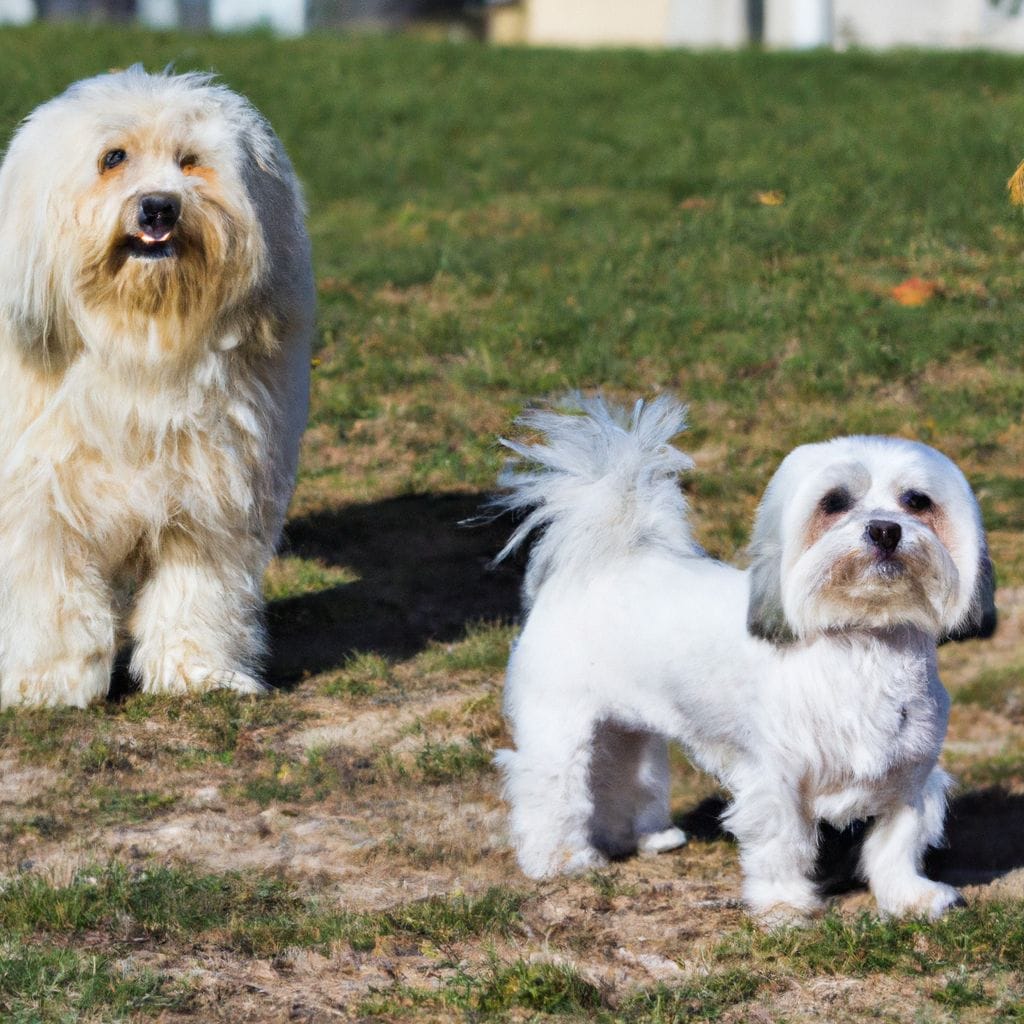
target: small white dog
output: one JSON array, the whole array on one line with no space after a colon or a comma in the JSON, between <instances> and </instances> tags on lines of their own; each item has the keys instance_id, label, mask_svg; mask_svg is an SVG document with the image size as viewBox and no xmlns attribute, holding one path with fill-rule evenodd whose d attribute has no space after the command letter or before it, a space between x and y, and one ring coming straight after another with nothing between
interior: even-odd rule
<instances>
[{"instance_id":1,"label":"small white dog","mask_svg":"<svg viewBox=\"0 0 1024 1024\"><path fill-rule=\"evenodd\" d=\"M945 456L922 444L886 437L852 437L799 447L785 459L767 489L754 525L751 570L741 571L709 558L693 543L676 477L692 462L668 442L684 428L684 408L665 396L627 415L597 400L581 400L584 416L533 411L520 421L548 443L504 443L534 468L511 466L500 481L511 490L497 501L504 508L528 512L499 558L511 552L534 528L545 528L530 555L525 587L527 618L509 662L504 704L517 749L499 753L518 861L527 876L544 877L604 864L608 855L673 848L687 839L669 820L666 737L681 742L696 765L716 776L733 796L724 822L740 843L745 898L752 911L770 920L796 919L821 907L813 875L819 820L839 826L871 817L860 866L883 913L939 915L960 899L956 890L921 875L922 854L941 838L949 777L936 765L946 728L949 701L936 672L936 641L944 636L987 635L994 627L993 578L976 501L962 474Z\"/></svg>"},{"instance_id":2,"label":"small white dog","mask_svg":"<svg viewBox=\"0 0 1024 1024\"><path fill-rule=\"evenodd\" d=\"M201 691L220 686L253 692L263 643L261 581L292 492L307 404L314 293L302 201L291 165L269 125L246 100L202 74L150 75L138 67L79 82L31 114L14 135L0 170L0 674L0 705L84 705L107 692L124 594L135 595L127 625L134 643L131 671L148 692Z\"/></svg>"}]
</instances>

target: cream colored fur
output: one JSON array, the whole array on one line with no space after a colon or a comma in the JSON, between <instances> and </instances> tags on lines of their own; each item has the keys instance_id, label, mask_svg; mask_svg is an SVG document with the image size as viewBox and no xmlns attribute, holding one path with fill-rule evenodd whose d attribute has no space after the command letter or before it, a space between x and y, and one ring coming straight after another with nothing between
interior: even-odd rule
<instances>
[{"instance_id":1,"label":"cream colored fur","mask_svg":"<svg viewBox=\"0 0 1024 1024\"><path fill-rule=\"evenodd\" d=\"M36 110L16 132L0 169L0 563L0 705L85 705L107 692L115 648L126 630L134 644L131 671L146 692L197 692L220 686L255 692L263 647L261 581L290 500L307 409L309 353L315 299L302 203L292 167L268 124L246 100L203 75L153 75L136 68L83 81ZM157 242L139 224L141 199L152 194L172 197L181 210L167 241Z\"/></svg>"}]
</instances>

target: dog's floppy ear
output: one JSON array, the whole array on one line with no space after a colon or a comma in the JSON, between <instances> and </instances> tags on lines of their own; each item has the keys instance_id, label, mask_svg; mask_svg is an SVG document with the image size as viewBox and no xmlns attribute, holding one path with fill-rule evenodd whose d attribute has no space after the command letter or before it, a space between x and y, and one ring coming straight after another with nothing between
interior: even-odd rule
<instances>
[{"instance_id":1,"label":"dog's floppy ear","mask_svg":"<svg viewBox=\"0 0 1024 1024\"><path fill-rule=\"evenodd\" d=\"M780 493L784 489L779 482L781 473L777 472L768 487L756 514L750 547L751 565L749 572L749 592L747 618L748 631L754 636L779 644L793 642L795 633L784 611L782 591L782 507Z\"/></svg>"},{"instance_id":2,"label":"dog's floppy ear","mask_svg":"<svg viewBox=\"0 0 1024 1024\"><path fill-rule=\"evenodd\" d=\"M0 327L23 349L41 351L58 331L60 318L54 307L59 275L54 262L55 235L60 218L49 205L49 189L39 180L44 174L39 165L43 162L46 175L52 178L55 172L44 163L52 158L53 138L46 137L46 149L40 152L38 113L26 120L13 139L0 169Z\"/></svg>"},{"instance_id":3,"label":"dog's floppy ear","mask_svg":"<svg viewBox=\"0 0 1024 1024\"><path fill-rule=\"evenodd\" d=\"M986 544L983 540L972 600L965 616L942 637L940 642L953 641L957 642L977 638L983 639L992 636L995 631L998 617L995 602L996 579L994 569Z\"/></svg>"},{"instance_id":4,"label":"dog's floppy ear","mask_svg":"<svg viewBox=\"0 0 1024 1024\"><path fill-rule=\"evenodd\" d=\"M781 551L777 544L755 543L752 547L753 560L749 572L750 587L747 616L748 631L754 636L778 644L791 643L795 636L784 612L781 587Z\"/></svg>"}]
</instances>

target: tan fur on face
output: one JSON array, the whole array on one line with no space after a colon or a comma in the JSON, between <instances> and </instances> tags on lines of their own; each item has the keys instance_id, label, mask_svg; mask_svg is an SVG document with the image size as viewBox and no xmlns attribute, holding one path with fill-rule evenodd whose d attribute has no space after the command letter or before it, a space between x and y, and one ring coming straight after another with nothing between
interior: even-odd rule
<instances>
[{"instance_id":1,"label":"tan fur on face","mask_svg":"<svg viewBox=\"0 0 1024 1024\"><path fill-rule=\"evenodd\" d=\"M180 151L188 146L188 133L168 137L163 126L159 129L128 133L106 148L122 148L128 155L125 162L103 171L76 202L76 218L83 244L77 290L87 310L107 321L113 330L138 336L155 335L162 354L190 354L208 333L227 328L225 315L254 285L263 273L264 245L259 223L245 199L225 191L222 177L212 166L180 166ZM149 192L158 192L168 182L174 182L173 193L181 199L181 214L172 234L175 256L148 260L131 257L126 241L136 233L139 199ZM112 224L103 223L115 209L118 215Z\"/></svg>"}]
</instances>

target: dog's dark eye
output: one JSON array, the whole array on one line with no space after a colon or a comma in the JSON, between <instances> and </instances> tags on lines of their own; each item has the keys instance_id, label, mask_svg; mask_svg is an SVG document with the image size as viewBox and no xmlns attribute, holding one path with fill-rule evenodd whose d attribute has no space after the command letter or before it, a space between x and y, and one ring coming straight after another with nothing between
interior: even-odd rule
<instances>
[{"instance_id":1,"label":"dog's dark eye","mask_svg":"<svg viewBox=\"0 0 1024 1024\"><path fill-rule=\"evenodd\" d=\"M854 501L849 492L844 488L835 488L824 495L819 504L821 511L827 515L837 515L848 511L853 507Z\"/></svg>"},{"instance_id":2,"label":"dog's dark eye","mask_svg":"<svg viewBox=\"0 0 1024 1024\"><path fill-rule=\"evenodd\" d=\"M195 167L199 162L198 157L193 153L188 153L180 158L179 163L180 168L185 171Z\"/></svg>"},{"instance_id":3,"label":"dog's dark eye","mask_svg":"<svg viewBox=\"0 0 1024 1024\"><path fill-rule=\"evenodd\" d=\"M908 490L901 495L900 501L904 508L911 512L916 513L925 512L931 509L934 504L931 498L926 494L922 492L914 490Z\"/></svg>"},{"instance_id":4,"label":"dog's dark eye","mask_svg":"<svg viewBox=\"0 0 1024 1024\"><path fill-rule=\"evenodd\" d=\"M104 154L102 158L101 163L103 170L110 170L116 167L122 163L127 159L127 153L122 149L112 149Z\"/></svg>"}]
</instances>

